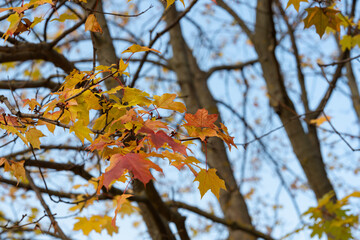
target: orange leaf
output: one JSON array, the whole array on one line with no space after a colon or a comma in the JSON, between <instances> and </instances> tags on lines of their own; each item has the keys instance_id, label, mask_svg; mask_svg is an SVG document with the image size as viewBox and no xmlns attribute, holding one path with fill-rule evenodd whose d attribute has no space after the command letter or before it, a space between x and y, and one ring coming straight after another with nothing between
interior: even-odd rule
<instances>
[{"instance_id":1,"label":"orange leaf","mask_svg":"<svg viewBox=\"0 0 360 240\"><path fill-rule=\"evenodd\" d=\"M150 48L142 46L135 44L129 47L129 48L122 52L122 54L125 53L129 52L132 53L147 51L152 51L156 52L161 53L161 52L155 49Z\"/></svg>"},{"instance_id":2,"label":"orange leaf","mask_svg":"<svg viewBox=\"0 0 360 240\"><path fill-rule=\"evenodd\" d=\"M117 206L115 211L115 215L113 219L112 220L112 225L115 229L116 225L116 218L118 213L121 209L122 205L125 203L126 199L134 195L128 194L122 194L118 200L117 201Z\"/></svg>"},{"instance_id":3,"label":"orange leaf","mask_svg":"<svg viewBox=\"0 0 360 240\"><path fill-rule=\"evenodd\" d=\"M199 188L201 196L201 199L209 189L219 200L219 193L221 188L225 190L226 190L225 184L224 180L220 179L217 175L216 173L217 169L210 169L207 171L203 169L201 169L197 176L194 180L199 182Z\"/></svg>"},{"instance_id":4,"label":"orange leaf","mask_svg":"<svg viewBox=\"0 0 360 240\"><path fill-rule=\"evenodd\" d=\"M203 128L204 127L209 128L213 128L214 126L214 122L217 120L218 116L217 114L211 114L209 115L207 110L205 109L200 109L195 113L197 114L185 114L185 119L188 123L183 126L190 126Z\"/></svg>"},{"instance_id":5,"label":"orange leaf","mask_svg":"<svg viewBox=\"0 0 360 240\"><path fill-rule=\"evenodd\" d=\"M114 161L113 166L111 169L104 173L104 184L107 189L112 181L121 177L124 171L127 170L131 171L135 178L139 179L144 185L154 178L150 171L150 167L158 171L162 172L162 169L157 165L149 160L145 158L141 155L136 153L129 153L125 155L118 154L114 154L109 161Z\"/></svg>"},{"instance_id":6,"label":"orange leaf","mask_svg":"<svg viewBox=\"0 0 360 240\"><path fill-rule=\"evenodd\" d=\"M90 14L87 18L86 22L85 23L85 31L89 31L102 33L102 30L99 24L96 19L95 15L94 14Z\"/></svg>"},{"instance_id":7,"label":"orange leaf","mask_svg":"<svg viewBox=\"0 0 360 240\"><path fill-rule=\"evenodd\" d=\"M336 31L340 31L340 24L341 20L336 16L340 11L328 8L312 7L314 8L309 8L305 10L309 13L308 14L307 16L304 20L304 28L309 28L313 25L315 26L316 30L316 31L320 37L321 38L325 32L325 30L328 26Z\"/></svg>"},{"instance_id":8,"label":"orange leaf","mask_svg":"<svg viewBox=\"0 0 360 240\"><path fill-rule=\"evenodd\" d=\"M319 126L328 120L326 118L325 116L323 116L319 117L320 118L310 120L310 124L315 124L313 125ZM326 117L329 119L331 119L331 117Z\"/></svg>"},{"instance_id":9,"label":"orange leaf","mask_svg":"<svg viewBox=\"0 0 360 240\"><path fill-rule=\"evenodd\" d=\"M184 125L190 137L200 138L202 140L200 141L205 141L206 137L219 136L215 129L209 128L204 128L189 126Z\"/></svg>"},{"instance_id":10,"label":"orange leaf","mask_svg":"<svg viewBox=\"0 0 360 240\"><path fill-rule=\"evenodd\" d=\"M28 141L33 147L33 148L40 149L40 142L39 138L46 136L39 130L34 128L30 128L25 134Z\"/></svg>"},{"instance_id":11,"label":"orange leaf","mask_svg":"<svg viewBox=\"0 0 360 240\"><path fill-rule=\"evenodd\" d=\"M172 94L166 93L161 96L159 96L155 95L153 104L159 108L168 109L176 111L181 113L186 111L186 108L184 104L180 102L174 102L175 97L176 99L176 94Z\"/></svg>"}]
</instances>

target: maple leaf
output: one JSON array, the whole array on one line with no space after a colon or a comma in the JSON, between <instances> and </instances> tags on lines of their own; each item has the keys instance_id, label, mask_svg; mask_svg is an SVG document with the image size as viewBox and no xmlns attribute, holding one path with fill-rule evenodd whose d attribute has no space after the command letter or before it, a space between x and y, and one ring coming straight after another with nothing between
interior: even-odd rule
<instances>
[{"instance_id":1,"label":"maple leaf","mask_svg":"<svg viewBox=\"0 0 360 240\"><path fill-rule=\"evenodd\" d=\"M126 199L134 195L128 194L122 194L117 200L117 206L116 206L114 218L112 220L112 226L115 227L116 227L116 218L118 213L121 209L122 205L126 202Z\"/></svg>"},{"instance_id":2,"label":"maple leaf","mask_svg":"<svg viewBox=\"0 0 360 240\"><path fill-rule=\"evenodd\" d=\"M84 143L84 139L86 139L91 142L93 141L91 136L89 135L93 133L87 126L88 125L85 125L83 120L78 120L78 121L74 123L74 125L70 127L70 132L74 132L76 136L80 139L82 143Z\"/></svg>"},{"instance_id":3,"label":"maple leaf","mask_svg":"<svg viewBox=\"0 0 360 240\"><path fill-rule=\"evenodd\" d=\"M55 19L50 20L50 22L55 21L63 22L67 20L76 20L79 18L74 14L62 13L64 14L62 14L57 18L53 18Z\"/></svg>"},{"instance_id":4,"label":"maple leaf","mask_svg":"<svg viewBox=\"0 0 360 240\"><path fill-rule=\"evenodd\" d=\"M105 215L105 216L94 215L89 219L86 217L74 217L79 221L74 224L73 230L77 231L82 230L83 234L87 236L89 235L91 231L94 231L98 233L101 233L103 229L107 230L108 234L112 236L113 233L118 233L118 229L116 226L112 226L111 223L112 220L111 217Z\"/></svg>"},{"instance_id":5,"label":"maple leaf","mask_svg":"<svg viewBox=\"0 0 360 240\"><path fill-rule=\"evenodd\" d=\"M213 128L214 126L214 122L217 120L218 116L217 114L211 114L209 115L207 110L205 109L200 109L198 110L197 110L196 114L192 114L186 113L185 116L185 120L188 122L183 126L190 126L204 128Z\"/></svg>"},{"instance_id":6,"label":"maple leaf","mask_svg":"<svg viewBox=\"0 0 360 240\"><path fill-rule=\"evenodd\" d=\"M340 11L328 8L323 8L315 7L313 8L309 8L305 10L309 13L308 14L307 16L304 20L304 28L309 28L313 25L315 26L316 30L316 31L320 37L321 38L325 32L325 28L329 27L335 30L335 31L339 31L340 29L340 24L341 20L335 15L340 12Z\"/></svg>"},{"instance_id":7,"label":"maple leaf","mask_svg":"<svg viewBox=\"0 0 360 240\"><path fill-rule=\"evenodd\" d=\"M40 142L39 138L46 136L39 130L34 128L30 128L25 134L28 141L35 149L40 149Z\"/></svg>"},{"instance_id":8,"label":"maple leaf","mask_svg":"<svg viewBox=\"0 0 360 240\"><path fill-rule=\"evenodd\" d=\"M234 137L231 137L228 132L228 130L226 126L224 124L220 123L221 128L222 132L220 131L218 132L218 136L228 145L230 152L231 150L231 145L235 147L236 149L237 147L234 142L234 140L233 142Z\"/></svg>"},{"instance_id":9,"label":"maple leaf","mask_svg":"<svg viewBox=\"0 0 360 240\"><path fill-rule=\"evenodd\" d=\"M198 187L202 198L208 190L212 190L211 191L219 200L219 193L221 188L225 190L226 190L225 184L224 180L220 179L217 175L216 173L217 169L210 169L206 171L205 169L201 169L197 176L194 180L199 182L199 187Z\"/></svg>"},{"instance_id":10,"label":"maple leaf","mask_svg":"<svg viewBox=\"0 0 360 240\"><path fill-rule=\"evenodd\" d=\"M328 119L330 119L332 118L328 116L327 118L325 116L323 116L319 117L320 118L310 120L310 124L315 124L313 125L319 126L325 122L326 122L328 117Z\"/></svg>"},{"instance_id":11,"label":"maple leaf","mask_svg":"<svg viewBox=\"0 0 360 240\"><path fill-rule=\"evenodd\" d=\"M19 161L9 161L4 158L0 158L0 165L1 167L4 163L4 168L5 172L10 171L15 177L18 180L17 183L18 184L20 180L20 178L25 179L26 179L25 169L24 166L25 160Z\"/></svg>"},{"instance_id":12,"label":"maple leaf","mask_svg":"<svg viewBox=\"0 0 360 240\"><path fill-rule=\"evenodd\" d=\"M218 136L218 135L217 131L211 128L201 128L197 127L189 126L184 125L184 126L187 131L189 136L192 137L199 138L202 140L200 141L205 141L206 137Z\"/></svg>"},{"instance_id":13,"label":"maple leaf","mask_svg":"<svg viewBox=\"0 0 360 240\"><path fill-rule=\"evenodd\" d=\"M136 45L138 44L134 44L127 49L122 52L122 54L125 53L129 52L132 53L147 51L153 51L158 53L162 53L161 52L155 49L149 48L144 46Z\"/></svg>"},{"instance_id":14,"label":"maple leaf","mask_svg":"<svg viewBox=\"0 0 360 240\"><path fill-rule=\"evenodd\" d=\"M125 64L122 58L121 58L119 62L119 66L118 71L120 75L124 74L129 77L130 77L129 73L128 72L124 72L127 68L129 64L130 63Z\"/></svg>"},{"instance_id":15,"label":"maple leaf","mask_svg":"<svg viewBox=\"0 0 360 240\"><path fill-rule=\"evenodd\" d=\"M12 162L11 167L13 171L13 173L16 179L18 180L17 183L18 184L20 180L20 178L25 179L26 179L25 169L24 166L25 160L20 161Z\"/></svg>"},{"instance_id":16,"label":"maple leaf","mask_svg":"<svg viewBox=\"0 0 360 240\"><path fill-rule=\"evenodd\" d=\"M146 97L149 97L149 94L145 92L135 88L125 87L124 90L124 95L122 99L122 103L125 104L125 103L128 105L122 105L114 104L114 106L118 106L120 108L126 108L130 106L134 106L138 105L143 106L148 106L151 104L151 100L150 100Z\"/></svg>"},{"instance_id":17,"label":"maple leaf","mask_svg":"<svg viewBox=\"0 0 360 240\"><path fill-rule=\"evenodd\" d=\"M87 18L86 22L85 23L85 31L89 31L102 33L103 32L99 24L96 19L95 15L94 14L90 14Z\"/></svg>"},{"instance_id":18,"label":"maple leaf","mask_svg":"<svg viewBox=\"0 0 360 240\"><path fill-rule=\"evenodd\" d=\"M37 99L33 98L31 99L27 99L23 100L25 106L28 105L29 105L31 111L35 111L34 110L36 106L40 106L40 104L35 100Z\"/></svg>"},{"instance_id":19,"label":"maple leaf","mask_svg":"<svg viewBox=\"0 0 360 240\"><path fill-rule=\"evenodd\" d=\"M293 5L296 11L299 12L300 2L308 2L308 0L289 0L287 5L286 10L289 6Z\"/></svg>"},{"instance_id":20,"label":"maple leaf","mask_svg":"<svg viewBox=\"0 0 360 240\"><path fill-rule=\"evenodd\" d=\"M152 179L154 179L150 171L150 167L158 171L162 172L162 169L157 165L151 161L145 158L141 154L133 153L129 153L125 155L118 154L114 154L110 159L113 163L113 167L109 170L104 173L104 184L107 189L112 181L121 177L124 171L127 170L131 171L134 176L134 178L138 179L145 184L149 182Z\"/></svg>"},{"instance_id":21,"label":"maple leaf","mask_svg":"<svg viewBox=\"0 0 360 240\"><path fill-rule=\"evenodd\" d=\"M23 16L23 14L13 13L15 14L10 15L7 19L8 22L10 22L10 25L6 32L4 33L2 37L6 36L5 37L5 41L6 41L8 37L13 35L17 29L19 24L20 24L21 20L21 19Z\"/></svg>"},{"instance_id":22,"label":"maple leaf","mask_svg":"<svg viewBox=\"0 0 360 240\"><path fill-rule=\"evenodd\" d=\"M158 131L155 133L153 130L146 127L142 127L139 131L139 133L145 133L150 135L151 142L152 142L156 149L162 148L161 147L166 143L175 151L176 151L185 155L187 155L186 150L186 146L182 145L182 144L177 142L163 131L162 130Z\"/></svg>"},{"instance_id":23,"label":"maple leaf","mask_svg":"<svg viewBox=\"0 0 360 240\"><path fill-rule=\"evenodd\" d=\"M359 34L355 36L346 35L344 36L343 37L340 42L341 47L342 51L349 50L350 50L357 45L359 48L360 46L360 34Z\"/></svg>"},{"instance_id":24,"label":"maple leaf","mask_svg":"<svg viewBox=\"0 0 360 240\"><path fill-rule=\"evenodd\" d=\"M176 94L172 94L166 93L161 96L154 95L156 96L152 97L154 98L153 104L159 108L167 109L176 111L181 113L186 111L186 108L184 104L180 102L174 102L175 97L176 99Z\"/></svg>"},{"instance_id":25,"label":"maple leaf","mask_svg":"<svg viewBox=\"0 0 360 240\"><path fill-rule=\"evenodd\" d=\"M122 203L121 207L118 212L118 216L120 213L120 217L122 218L126 215L130 216L131 215L134 213L139 211L139 208L133 205L128 199L124 199L124 201ZM113 200L113 204L115 208L116 207L118 206L119 198L121 198L122 194L121 196L115 196Z\"/></svg>"}]
</instances>

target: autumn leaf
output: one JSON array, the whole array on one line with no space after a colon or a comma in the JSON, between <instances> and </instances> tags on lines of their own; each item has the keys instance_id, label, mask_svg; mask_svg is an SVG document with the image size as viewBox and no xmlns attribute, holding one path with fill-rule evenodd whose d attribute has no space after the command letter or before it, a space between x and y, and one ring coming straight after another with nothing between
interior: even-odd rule
<instances>
[{"instance_id":1,"label":"autumn leaf","mask_svg":"<svg viewBox=\"0 0 360 240\"><path fill-rule=\"evenodd\" d=\"M161 52L155 49L149 48L144 46L140 46L140 45L135 44L129 47L129 48L122 52L122 54L125 53L129 52L132 53L147 51L155 51L153 52L161 53Z\"/></svg>"},{"instance_id":2,"label":"autumn leaf","mask_svg":"<svg viewBox=\"0 0 360 240\"><path fill-rule=\"evenodd\" d=\"M341 47L342 51L349 50L350 50L357 45L359 48L360 46L360 34L359 34L355 36L346 35L344 36L343 37L340 42Z\"/></svg>"},{"instance_id":3,"label":"autumn leaf","mask_svg":"<svg viewBox=\"0 0 360 240\"><path fill-rule=\"evenodd\" d=\"M166 9L173 4L174 4L175 0L167 0L167 4ZM185 6L184 1L182 0L180 0L184 6Z\"/></svg>"},{"instance_id":4,"label":"autumn leaf","mask_svg":"<svg viewBox=\"0 0 360 240\"><path fill-rule=\"evenodd\" d=\"M330 119L332 118L328 116L327 118L324 116L323 116L319 117L320 118L310 120L310 124L315 124L313 125L319 126L325 122L329 120L326 119Z\"/></svg>"},{"instance_id":5,"label":"autumn leaf","mask_svg":"<svg viewBox=\"0 0 360 240\"><path fill-rule=\"evenodd\" d=\"M113 233L118 233L118 229L116 226L112 226L111 223L112 220L111 217L105 215L105 216L94 215L89 219L86 217L74 217L79 221L74 224L73 231L77 231L81 230L82 231L84 235L88 236L92 230L98 233L101 233L103 229L106 229L109 235L112 237Z\"/></svg>"},{"instance_id":6,"label":"autumn leaf","mask_svg":"<svg viewBox=\"0 0 360 240\"><path fill-rule=\"evenodd\" d=\"M316 31L320 37L321 38L325 32L325 28L329 27L335 30L335 31L339 31L340 29L340 24L341 20L335 15L341 11L339 11L334 9L326 8L314 7L312 8L305 9L308 13L307 17L304 20L304 28L309 28L313 25L315 26L316 30Z\"/></svg>"},{"instance_id":7,"label":"autumn leaf","mask_svg":"<svg viewBox=\"0 0 360 240\"><path fill-rule=\"evenodd\" d=\"M78 121L74 123L74 125L70 127L70 132L74 132L76 136L80 139L82 143L84 143L84 139L86 139L91 142L93 141L91 136L89 135L93 133L92 132L88 127L89 126L85 125L83 120L78 120Z\"/></svg>"},{"instance_id":8,"label":"autumn leaf","mask_svg":"<svg viewBox=\"0 0 360 240\"><path fill-rule=\"evenodd\" d=\"M17 185L20 181L20 179L21 177L24 181L26 178L25 170L24 166L25 160L21 160L23 161L12 161L11 168L14 175L17 180Z\"/></svg>"},{"instance_id":9,"label":"autumn leaf","mask_svg":"<svg viewBox=\"0 0 360 240\"><path fill-rule=\"evenodd\" d=\"M152 130L146 127L142 127L139 131L139 133L146 133L150 135L151 142L153 143L156 149L162 148L161 147L165 144L163 143L167 143L173 150L183 154L186 155L186 146L182 145L182 144L177 142L172 138L165 133L165 132L161 130L156 132L156 133Z\"/></svg>"},{"instance_id":10,"label":"autumn leaf","mask_svg":"<svg viewBox=\"0 0 360 240\"><path fill-rule=\"evenodd\" d=\"M75 20L79 18L74 14L62 13L64 14L62 14L57 18L53 18L55 19L50 20L50 22L55 21L63 22L67 20Z\"/></svg>"},{"instance_id":11,"label":"autumn leaf","mask_svg":"<svg viewBox=\"0 0 360 240\"><path fill-rule=\"evenodd\" d=\"M8 37L13 35L17 29L23 15L24 14L13 13L15 14L10 15L7 19L8 22L10 22L10 25L6 32L4 33L2 37L6 36L5 37L5 41L6 41Z\"/></svg>"},{"instance_id":12,"label":"autumn leaf","mask_svg":"<svg viewBox=\"0 0 360 240\"><path fill-rule=\"evenodd\" d=\"M216 173L217 169L210 169L206 171L205 169L201 169L197 176L194 180L194 182L197 181L199 182L199 187L198 187L202 198L208 190L212 190L211 191L219 200L219 193L221 188L225 190L226 190L225 184L224 180L220 179L217 175Z\"/></svg>"},{"instance_id":13,"label":"autumn leaf","mask_svg":"<svg viewBox=\"0 0 360 240\"><path fill-rule=\"evenodd\" d=\"M35 100L37 99L27 99L23 100L24 105L29 105L31 111L32 111L34 110L36 106L40 106L40 104Z\"/></svg>"},{"instance_id":14,"label":"autumn leaf","mask_svg":"<svg viewBox=\"0 0 360 240\"><path fill-rule=\"evenodd\" d=\"M211 128L201 128L197 127L189 126L184 125L185 129L187 130L188 134L190 137L199 138L202 140L200 141L205 141L206 137L211 137L218 136L218 135L217 131Z\"/></svg>"},{"instance_id":15,"label":"autumn leaf","mask_svg":"<svg viewBox=\"0 0 360 240\"><path fill-rule=\"evenodd\" d=\"M218 136L228 145L230 152L231 150L231 146L234 146L236 149L237 147L234 142L234 140L233 142L234 137L232 137L229 135L227 127L222 123L220 123L221 129L221 130L223 130L218 132Z\"/></svg>"},{"instance_id":16,"label":"autumn leaf","mask_svg":"<svg viewBox=\"0 0 360 240\"><path fill-rule=\"evenodd\" d=\"M289 0L287 5L286 10L289 6L293 5L296 11L299 12L300 2L308 2L308 0Z\"/></svg>"},{"instance_id":17,"label":"autumn leaf","mask_svg":"<svg viewBox=\"0 0 360 240\"><path fill-rule=\"evenodd\" d=\"M122 101L123 105L116 105L116 104L113 106L118 106L121 108L126 108L130 106L134 106L138 105L143 106L148 106L151 104L151 100L149 98L148 100L149 94L145 92L135 88L124 87L124 95L122 99ZM126 102L126 106L125 104Z\"/></svg>"},{"instance_id":18,"label":"autumn leaf","mask_svg":"<svg viewBox=\"0 0 360 240\"><path fill-rule=\"evenodd\" d=\"M183 126L190 126L204 128L210 128L214 127L214 122L217 120L218 116L217 114L211 114L209 115L207 110L205 109L200 109L198 110L197 110L196 114L192 114L186 113L185 116L185 120L188 122Z\"/></svg>"},{"instance_id":19,"label":"autumn leaf","mask_svg":"<svg viewBox=\"0 0 360 240\"><path fill-rule=\"evenodd\" d=\"M121 58L119 62L119 67L118 71L120 75L124 74L129 77L130 76L128 72L124 72L127 68L129 64L130 63L125 64L122 58Z\"/></svg>"},{"instance_id":20,"label":"autumn leaf","mask_svg":"<svg viewBox=\"0 0 360 240\"><path fill-rule=\"evenodd\" d=\"M126 199L134 195L128 194L122 194L117 200L117 206L116 206L114 218L112 220L112 226L115 227L116 227L116 218L118 213L121 209L122 205L126 202Z\"/></svg>"},{"instance_id":21,"label":"autumn leaf","mask_svg":"<svg viewBox=\"0 0 360 240\"><path fill-rule=\"evenodd\" d=\"M31 145L36 149L40 149L40 142L39 138L46 136L39 130L34 128L30 128L25 134L26 138Z\"/></svg>"},{"instance_id":22,"label":"autumn leaf","mask_svg":"<svg viewBox=\"0 0 360 240\"><path fill-rule=\"evenodd\" d=\"M114 154L109 160L114 162L112 168L104 173L104 186L107 188L113 180L118 179L122 175L125 170L129 170L134 176L134 178L138 179L145 184L149 182L152 179L154 179L150 171L150 167L158 171L162 172L162 169L157 165L151 161L145 158L141 154L133 153L129 153L125 155L118 154Z\"/></svg>"},{"instance_id":23,"label":"autumn leaf","mask_svg":"<svg viewBox=\"0 0 360 240\"><path fill-rule=\"evenodd\" d=\"M10 171L15 177L18 180L17 183L18 184L20 180L20 178L25 179L26 179L25 169L24 166L25 160L19 161L8 161L8 160L4 158L0 158L0 165L1 167L4 163L4 168L5 172L6 172Z\"/></svg>"},{"instance_id":24,"label":"autumn leaf","mask_svg":"<svg viewBox=\"0 0 360 240\"><path fill-rule=\"evenodd\" d=\"M87 18L86 22L85 23L85 31L89 31L102 33L102 30L99 24L96 19L95 15L94 14L90 14Z\"/></svg>"},{"instance_id":25,"label":"autumn leaf","mask_svg":"<svg viewBox=\"0 0 360 240\"><path fill-rule=\"evenodd\" d=\"M153 98L154 98L153 104L159 108L173 110L182 113L186 111L186 108L184 104L180 102L174 102L175 98L176 98L176 94L172 94L166 93L160 96L155 95Z\"/></svg>"}]
</instances>

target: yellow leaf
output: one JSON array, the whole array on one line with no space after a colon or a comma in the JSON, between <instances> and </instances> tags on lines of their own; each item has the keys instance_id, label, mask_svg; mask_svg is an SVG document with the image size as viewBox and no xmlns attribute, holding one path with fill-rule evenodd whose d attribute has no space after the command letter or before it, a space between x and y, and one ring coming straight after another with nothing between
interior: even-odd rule
<instances>
[{"instance_id":1,"label":"yellow leaf","mask_svg":"<svg viewBox=\"0 0 360 240\"><path fill-rule=\"evenodd\" d=\"M85 31L89 31L102 33L102 30L99 24L96 19L95 15L94 14L90 14L87 18L86 22L85 23Z\"/></svg>"},{"instance_id":2,"label":"yellow leaf","mask_svg":"<svg viewBox=\"0 0 360 240\"><path fill-rule=\"evenodd\" d=\"M122 107L126 107L138 105L143 106L148 106L152 103L151 102L147 97L149 96L149 94L145 92L135 88L124 87L124 95L122 100L123 104L126 103L129 105L125 106L119 106L120 108ZM116 104L113 106L117 106Z\"/></svg>"},{"instance_id":3,"label":"yellow leaf","mask_svg":"<svg viewBox=\"0 0 360 240\"><path fill-rule=\"evenodd\" d=\"M156 52L161 53L161 52L155 49L150 48L142 46L135 44L129 47L129 48L122 52L122 54L125 53L129 52L132 53L147 51L152 51Z\"/></svg>"},{"instance_id":4,"label":"yellow leaf","mask_svg":"<svg viewBox=\"0 0 360 240\"><path fill-rule=\"evenodd\" d=\"M60 15L59 18L52 19L50 22L55 21L63 22L67 20L75 20L79 18L74 14L73 14L64 13Z\"/></svg>"},{"instance_id":5,"label":"yellow leaf","mask_svg":"<svg viewBox=\"0 0 360 240\"><path fill-rule=\"evenodd\" d=\"M170 6L176 1L174 0L167 0L167 4L166 9Z\"/></svg>"},{"instance_id":6,"label":"yellow leaf","mask_svg":"<svg viewBox=\"0 0 360 240\"><path fill-rule=\"evenodd\" d=\"M300 2L308 2L308 0L289 0L287 5L286 10L289 6L293 5L296 11L299 12Z\"/></svg>"},{"instance_id":7,"label":"yellow leaf","mask_svg":"<svg viewBox=\"0 0 360 240\"><path fill-rule=\"evenodd\" d=\"M186 111L186 108L184 104L180 102L174 102L175 97L176 99L176 94L172 94L166 93L161 96L159 96L155 95L153 104L159 108L168 109L176 111L182 113Z\"/></svg>"},{"instance_id":8,"label":"yellow leaf","mask_svg":"<svg viewBox=\"0 0 360 240\"><path fill-rule=\"evenodd\" d=\"M26 179L25 169L24 166L25 160L17 162L12 161L11 168L12 171L16 179L18 180L17 183L19 183L20 179L20 178L25 179Z\"/></svg>"},{"instance_id":9,"label":"yellow leaf","mask_svg":"<svg viewBox=\"0 0 360 240\"><path fill-rule=\"evenodd\" d=\"M121 58L119 62L119 67L118 71L120 75L124 74L128 76L129 76L129 73L128 72L124 72L127 68L129 64L130 63L125 64L122 58Z\"/></svg>"},{"instance_id":10,"label":"yellow leaf","mask_svg":"<svg viewBox=\"0 0 360 240\"><path fill-rule=\"evenodd\" d=\"M89 235L91 231L94 231L100 234L103 229L106 229L109 235L112 236L113 233L118 233L118 228L116 227L111 226L111 217L107 216L103 216L95 215L89 219L85 217L76 217L75 219L79 220L78 221L78 222L74 224L73 230L77 231L82 230L83 234L87 236Z\"/></svg>"},{"instance_id":11,"label":"yellow leaf","mask_svg":"<svg viewBox=\"0 0 360 240\"><path fill-rule=\"evenodd\" d=\"M34 110L36 106L40 106L40 104L35 100L37 99L27 99L23 100L24 105L29 105L31 111L32 111Z\"/></svg>"},{"instance_id":12,"label":"yellow leaf","mask_svg":"<svg viewBox=\"0 0 360 240\"><path fill-rule=\"evenodd\" d=\"M315 124L313 125L319 126L328 120L324 117L326 116L322 116L320 117L319 118L310 120L310 124ZM330 119L332 118L328 116L327 118Z\"/></svg>"},{"instance_id":13,"label":"yellow leaf","mask_svg":"<svg viewBox=\"0 0 360 240\"><path fill-rule=\"evenodd\" d=\"M8 29L4 34L3 37L6 36L6 40L8 36L12 36L16 30L20 22L23 15L24 14L13 13L15 14L10 15L7 19L8 22L10 22L10 25Z\"/></svg>"},{"instance_id":14,"label":"yellow leaf","mask_svg":"<svg viewBox=\"0 0 360 240\"><path fill-rule=\"evenodd\" d=\"M199 182L199 188L201 196L201 199L209 189L219 200L219 193L221 188L225 190L226 190L225 184L224 180L220 179L217 175L216 173L217 169L210 169L207 171L203 169L201 169L197 176L194 180Z\"/></svg>"},{"instance_id":15,"label":"yellow leaf","mask_svg":"<svg viewBox=\"0 0 360 240\"><path fill-rule=\"evenodd\" d=\"M78 120L74 125L70 127L70 132L74 132L76 136L80 139L82 143L84 143L84 139L86 139L91 142L93 141L91 136L89 135L93 133L92 132L88 127L89 126L85 125L83 120Z\"/></svg>"},{"instance_id":16,"label":"yellow leaf","mask_svg":"<svg viewBox=\"0 0 360 240\"><path fill-rule=\"evenodd\" d=\"M44 19L39 17L35 17L33 22L31 23L30 28L35 28L33 27L44 20Z\"/></svg>"},{"instance_id":17,"label":"yellow leaf","mask_svg":"<svg viewBox=\"0 0 360 240\"><path fill-rule=\"evenodd\" d=\"M40 149L40 142L39 138L46 136L39 130L34 128L30 128L25 134L28 141L33 147L33 148Z\"/></svg>"}]
</instances>

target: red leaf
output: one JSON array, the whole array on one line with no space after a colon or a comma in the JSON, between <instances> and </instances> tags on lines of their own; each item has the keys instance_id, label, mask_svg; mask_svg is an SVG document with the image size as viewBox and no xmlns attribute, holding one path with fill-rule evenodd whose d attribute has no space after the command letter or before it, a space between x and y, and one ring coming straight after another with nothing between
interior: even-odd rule
<instances>
[{"instance_id":1,"label":"red leaf","mask_svg":"<svg viewBox=\"0 0 360 240\"><path fill-rule=\"evenodd\" d=\"M107 188L113 180L120 178L126 169L132 172L135 178L139 179L144 185L154 178L150 171L150 167L158 171L162 172L162 170L159 166L147 159L142 156L142 155L134 153L129 153L125 155L116 154L111 157L110 161L114 161L113 167L111 169L104 173L104 184Z\"/></svg>"},{"instance_id":2,"label":"red leaf","mask_svg":"<svg viewBox=\"0 0 360 240\"><path fill-rule=\"evenodd\" d=\"M187 155L186 150L186 146L182 145L183 144L178 143L172 138L165 133L165 132L161 130L155 133L154 131L146 127L142 127L139 132L142 133L146 133L150 135L151 142L153 143L156 149L158 149L163 146L164 143L167 143L173 150L183 154L186 155Z\"/></svg>"},{"instance_id":3,"label":"red leaf","mask_svg":"<svg viewBox=\"0 0 360 240\"><path fill-rule=\"evenodd\" d=\"M200 109L195 113L197 114L185 114L185 119L188 123L184 125L187 126L191 126L203 128L203 127L212 128L214 127L214 122L217 120L218 116L217 114L211 114L209 115L207 110L205 109Z\"/></svg>"}]
</instances>

